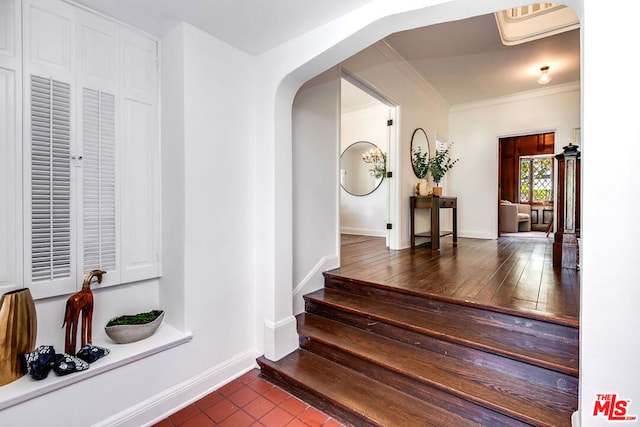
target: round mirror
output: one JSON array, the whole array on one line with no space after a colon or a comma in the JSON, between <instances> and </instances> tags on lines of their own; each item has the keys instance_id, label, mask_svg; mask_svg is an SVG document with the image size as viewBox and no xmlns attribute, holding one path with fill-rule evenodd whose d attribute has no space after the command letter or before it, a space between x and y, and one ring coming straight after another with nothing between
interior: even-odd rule
<instances>
[{"instance_id":1,"label":"round mirror","mask_svg":"<svg viewBox=\"0 0 640 427\"><path fill-rule=\"evenodd\" d=\"M346 148L342 154L340 160L340 181L342 188L350 194L357 196L363 196L371 193L379 187L386 174L386 154L381 151L375 144L365 141L359 141Z\"/></svg>"},{"instance_id":2,"label":"round mirror","mask_svg":"<svg viewBox=\"0 0 640 427\"><path fill-rule=\"evenodd\" d=\"M421 179L426 178L427 172L427 164L429 160L429 142L425 131L421 128L417 128L413 133L411 141L411 159L414 172L417 178Z\"/></svg>"}]
</instances>

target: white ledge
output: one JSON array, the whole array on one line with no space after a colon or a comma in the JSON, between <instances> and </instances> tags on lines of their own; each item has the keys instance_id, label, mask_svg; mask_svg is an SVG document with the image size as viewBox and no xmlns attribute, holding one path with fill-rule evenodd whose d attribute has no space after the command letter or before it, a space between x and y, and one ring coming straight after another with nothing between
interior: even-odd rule
<instances>
[{"instance_id":1,"label":"white ledge","mask_svg":"<svg viewBox=\"0 0 640 427\"><path fill-rule=\"evenodd\" d=\"M165 323L162 323L154 335L141 341L127 344L117 344L110 341L102 331L93 344L110 349L110 354L92 363L88 370L61 376L57 376L52 370L46 379L35 381L28 375L4 386L0 386L0 411L14 405L109 371L190 341L193 335L191 332L181 332ZM62 353L63 348L54 347L57 353Z\"/></svg>"}]
</instances>

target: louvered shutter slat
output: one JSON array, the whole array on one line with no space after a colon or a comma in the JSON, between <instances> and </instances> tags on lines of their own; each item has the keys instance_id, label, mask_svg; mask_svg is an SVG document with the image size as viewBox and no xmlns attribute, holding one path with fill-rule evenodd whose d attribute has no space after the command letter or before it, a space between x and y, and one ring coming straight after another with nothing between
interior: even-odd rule
<instances>
[{"instance_id":1,"label":"louvered shutter slat","mask_svg":"<svg viewBox=\"0 0 640 427\"><path fill-rule=\"evenodd\" d=\"M89 271L95 268L100 268L107 271L115 270L116 264L115 177L115 98L110 94L86 88L83 91L83 233L84 245L83 250L84 270Z\"/></svg>"},{"instance_id":2,"label":"louvered shutter slat","mask_svg":"<svg viewBox=\"0 0 640 427\"><path fill-rule=\"evenodd\" d=\"M70 159L70 85L65 83L32 75L31 80L31 257L32 264L31 271L33 281L48 280L70 277L71 261Z\"/></svg>"}]
</instances>

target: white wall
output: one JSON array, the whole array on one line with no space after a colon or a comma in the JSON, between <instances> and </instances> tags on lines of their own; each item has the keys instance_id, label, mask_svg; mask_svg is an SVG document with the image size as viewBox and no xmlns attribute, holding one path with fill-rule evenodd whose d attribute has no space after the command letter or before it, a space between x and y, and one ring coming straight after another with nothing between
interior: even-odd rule
<instances>
[{"instance_id":1,"label":"white wall","mask_svg":"<svg viewBox=\"0 0 640 427\"><path fill-rule=\"evenodd\" d=\"M138 426L162 417L217 387L255 365L256 349L256 324L254 236L255 202L249 194L255 178L253 148L255 137L254 80L250 57L188 25L180 25L165 37L163 88L163 230L165 253L163 265L165 276L160 280L115 287L95 292L94 327L106 323L106 310L115 307L125 312L157 307L160 302L167 312L166 322L193 332L194 338L187 343L8 408L1 412L2 425L33 425L51 423L72 427L98 424ZM53 341L37 344L62 344L64 333L61 328L64 309L64 298L38 302L38 315L52 321L39 327L39 338L43 334Z\"/></svg>"},{"instance_id":2,"label":"white wall","mask_svg":"<svg viewBox=\"0 0 640 427\"><path fill-rule=\"evenodd\" d=\"M181 330L186 330L185 287L185 202L185 124L184 51L183 43L184 37L184 26L179 26L162 39L162 84L161 88L162 104L162 146L161 150L162 168L162 184L163 196L162 200L163 220L163 254L166 260L163 266L160 291L160 301L166 312L164 319Z\"/></svg>"},{"instance_id":3,"label":"white wall","mask_svg":"<svg viewBox=\"0 0 640 427\"><path fill-rule=\"evenodd\" d=\"M401 213L400 231L403 246L409 246L408 225L408 197L412 195L417 181L410 163L410 150L411 136L416 127L422 127L427 131L433 150L436 133L446 135L448 131L447 115L442 99L422 80L384 43L378 43L340 64L351 74L365 83L381 95L397 104L401 111L397 152L388 152L386 130L371 132L371 126L363 126L362 122L386 122L390 108L383 104L373 109L350 112L339 117L339 93L340 77L335 67L306 83L297 94L292 108L292 158L293 253L292 258L293 314L303 311L303 295L323 286L322 271L337 267L339 262L339 246L336 217L339 211L337 193L340 188L340 201L347 211L342 213L340 227L368 234L385 235L386 229L389 185L399 185L401 194L398 209ZM400 171L395 171L392 180L385 179L380 188L370 195L358 197L347 194L338 184L338 155L346 146L360 140L370 140L387 152L389 159L399 155ZM351 218L344 214L349 210L359 212ZM343 135L338 133L338 119Z\"/></svg>"},{"instance_id":4,"label":"white wall","mask_svg":"<svg viewBox=\"0 0 640 427\"><path fill-rule=\"evenodd\" d=\"M340 186L340 230L345 233L385 237L387 232L386 227L388 220L389 198L389 180L384 178L377 189L371 193L361 196L351 195ZM389 149L386 121L389 117L389 107L379 102L378 105L354 111L345 112L341 113L340 138L340 154L352 144L361 141L367 141L373 143L384 153L388 153Z\"/></svg>"},{"instance_id":5,"label":"white wall","mask_svg":"<svg viewBox=\"0 0 640 427\"><path fill-rule=\"evenodd\" d=\"M473 104L453 106L450 116L450 137L454 144L452 148L452 157L461 159L447 175L447 182L451 193L458 196L458 234L463 237L488 238L497 238L498 232L497 218L498 188L498 164L499 160L498 139L505 136L522 135L550 131L555 132L555 153L562 153L562 147L572 142L574 128L580 127L580 88L578 83L556 88L542 89L538 91Z\"/></svg>"},{"instance_id":6,"label":"white wall","mask_svg":"<svg viewBox=\"0 0 640 427\"><path fill-rule=\"evenodd\" d=\"M305 82L394 31L437 22L451 14L460 16L449 7L439 8L436 13L426 9L415 9L435 3L433 0L414 2L371 2L356 11L343 16L259 55L255 64L257 83L256 89L257 127L260 131L260 143L256 145L256 154L263 162L265 173L256 184L255 200L261 212L256 217L256 279L261 284L257 288L259 304L258 309L258 339L267 358L276 360L297 348L297 334L291 305L293 281L292 274L293 243L292 230L292 153L291 108L295 94ZM486 7L473 4L469 13L486 12ZM392 212L392 219L400 215Z\"/></svg>"},{"instance_id":7,"label":"white wall","mask_svg":"<svg viewBox=\"0 0 640 427\"><path fill-rule=\"evenodd\" d=\"M194 339L200 346L198 350L208 355L191 364L191 368L196 372L255 348L254 324L255 308L254 290L255 260L251 245L254 233L255 204L247 196L257 174L263 173L254 157L253 144L255 137L255 114L252 105L254 87L251 57L190 26L185 26L184 55L184 70L185 104L184 115L185 137L185 277L187 326L195 333Z\"/></svg>"},{"instance_id":8,"label":"white wall","mask_svg":"<svg viewBox=\"0 0 640 427\"><path fill-rule=\"evenodd\" d=\"M397 209L395 227L399 227L400 240L395 248L402 248L410 246L409 227L409 197L415 194L415 185L419 180L414 174L411 162L411 138L415 128L423 128L428 136L431 152L435 150L436 135L449 135L448 106L439 94L426 82L416 75L415 71L385 43L379 42L344 61L342 65L349 74L355 77L395 104L399 106L400 116L396 151L390 153L390 165L396 164L392 156L397 156L399 169L393 171L394 175L389 184L397 187L398 203L391 202L392 209Z\"/></svg>"},{"instance_id":9,"label":"white wall","mask_svg":"<svg viewBox=\"0 0 640 427\"><path fill-rule=\"evenodd\" d=\"M584 1L583 56L583 123L582 136L583 208L581 220L582 250L580 397L582 426L609 425L601 416L595 419L592 415L597 394L616 393L619 400L630 400L627 415L640 416L640 391L638 355L640 351L640 343L637 338L640 329L638 271L638 243L640 239L640 229L621 220L620 213L637 211L640 182L637 178L637 164L640 157L640 133L635 104L640 97L640 86L636 85L636 56L629 53L635 50L640 3L614 0L608 2ZM609 209L606 200L616 200L615 207Z\"/></svg>"},{"instance_id":10,"label":"white wall","mask_svg":"<svg viewBox=\"0 0 640 427\"><path fill-rule=\"evenodd\" d=\"M640 288L636 282L636 242L640 240L640 229L626 226L622 233L611 226L619 223L619 212L633 212L640 187L633 173L640 154L640 133L637 127L633 102L640 97L640 88L635 83L634 47L636 20L640 13L640 5L620 0L606 2L567 0L582 19L584 44L582 94L583 116L583 172L584 184L582 224L583 252L581 295L581 342L580 421L583 426L605 425L605 421L592 415L596 393L618 393L621 399L630 399L629 415L640 414L640 386L636 380L638 375L637 356L640 349L635 336L640 324L636 303L640 298ZM255 285L260 294L258 333L266 325L277 327L287 322L291 309L291 244L292 212L291 111L294 95L303 83L324 70L328 69L392 31L486 12L514 5L516 1L490 0L475 2L452 0L438 6L399 15L408 6L395 2L375 2L374 6L342 18L260 56L255 65L259 70L257 93L258 129L255 148L261 156L264 179L256 177L255 200L262 211L255 223L262 228L251 244L261 258L257 259L258 272ZM446 112L434 119L417 106L403 112L402 140L406 144L414 127L426 127L431 141L436 131L461 144L464 138L439 129L448 127ZM264 342L269 341L274 356L291 344L287 334L266 336ZM365 75L376 74L376 69L386 68L385 61L375 62L358 70ZM160 380L151 373L154 364L135 373L137 378ZM601 209L604 196L616 201L616 209ZM497 162L496 157L480 151L482 163ZM404 176L404 199L409 195L412 179ZM244 103L242 112L228 113L233 118L244 115L251 103ZM163 355L157 358L169 363L180 359ZM493 130L492 139L512 129ZM223 48L213 43L204 47L215 52ZM227 301L212 301L215 310ZM460 187L452 172L450 185ZM409 170L408 154L402 171ZM235 293L230 299L247 300ZM195 292L192 285L188 282L187 293ZM118 381L124 376L119 374L109 378ZM251 201L245 201L240 207L251 207ZM485 228L470 222L469 228ZM123 368L122 374L134 372ZM427 6L432 2L425 0L422 5Z\"/></svg>"},{"instance_id":11,"label":"white wall","mask_svg":"<svg viewBox=\"0 0 640 427\"><path fill-rule=\"evenodd\" d=\"M573 8L581 19L584 46L583 51L582 89L583 127L582 133L584 185L582 226L583 258L581 289L581 347L580 422L589 426L606 424L603 419L591 416L597 393L618 393L621 398L631 400L630 414L637 415L640 387L637 381L638 369L635 360L640 349L635 336L640 324L635 302L640 299L635 270L635 242L640 241L640 229L626 226L624 232L617 232L611 227L619 222L619 212L633 212L639 182L633 175L640 148L640 135L635 123L633 103L640 97L640 88L635 83L634 48L636 21L640 11L640 5L619 0L608 2L568 0L564 3ZM278 58L278 66L267 67L269 71L260 79L266 89L258 97L258 108L268 117L275 117L272 136L266 145L276 152L291 144L284 130L291 125L279 114L289 106L290 93L320 70L326 69L370 43L393 31L485 13L517 5L517 1L487 0L479 2L452 0L436 6L401 14L402 2L374 2L371 6L320 28L262 56L261 63L266 65ZM274 256L273 271L266 269L275 298L266 303L277 307L276 299L285 295L273 280L283 275L287 250L283 248L284 257ZM286 186L279 186L288 180L286 173L275 176L269 188L275 203L286 198ZM618 201L617 209L602 209L602 199L605 195ZM274 231L285 230L287 221L286 217L275 221ZM269 247L267 239L260 247ZM433 2L425 1L421 5L428 6Z\"/></svg>"},{"instance_id":12,"label":"white wall","mask_svg":"<svg viewBox=\"0 0 640 427\"><path fill-rule=\"evenodd\" d=\"M184 281L186 325L196 333L193 342L2 411L2 423L24 425L62 420L65 425L90 425L120 412L148 417L189 401L195 392L205 392L211 384L239 374L247 366L233 358L220 362L228 353L243 356L246 343L263 347L269 342L272 357L291 348L295 332L290 323L292 292L292 223L291 108L295 94L305 81L341 62L392 31L464 17L516 5L516 0L444 1L441 6L427 7L435 1L410 2L374 2L356 13L341 18L249 61L240 53L192 28L184 28L184 60L179 50L167 60L185 61L184 79L196 79L188 87L177 77L175 84L185 85L185 137L185 154L185 212L163 212L163 219L185 216L185 269ZM636 267L640 229L632 226L614 227L620 223L620 212L635 212L640 185L634 174L640 153L640 137L634 104L640 97L640 86L636 85L635 43L640 4L623 0L597 1L566 0L583 22L582 136L583 198L582 236L580 421L583 426L611 425L592 415L597 393L617 393L620 399L630 400L629 415L640 414L640 389L637 359L640 348L636 336L640 326L637 304L640 298ZM207 181L209 166L195 156L199 149L210 157L217 149L230 159L245 159L252 149L260 155L260 177L233 171L236 163L220 166L225 175ZM402 140L407 144L413 128L427 126L430 140L436 130L459 142L463 140L436 128L448 126L446 115L434 119L418 106L403 113ZM186 120L187 114L210 119L214 134ZM241 318L252 309L254 292L259 292L258 320ZM200 98L192 87L200 82L204 96L217 95L217 102ZM228 220L223 231L205 224L206 220ZM386 66L382 63L360 69L366 75ZM405 176L402 183L405 200L410 191L411 180ZM616 209L602 209L603 199L616 201ZM207 276L209 266L221 269L220 276ZM249 69L260 71L254 88ZM232 206L236 220L222 210ZM275 332L282 324L286 327L282 336ZM408 155L402 171L410 171ZM256 113L257 126L251 125L251 116ZM246 91L255 90L255 101ZM76 412L66 409L71 401ZM194 232L198 226L204 230L200 235Z\"/></svg>"},{"instance_id":13,"label":"white wall","mask_svg":"<svg viewBox=\"0 0 640 427\"><path fill-rule=\"evenodd\" d=\"M339 262L338 209L338 147L336 143L339 133L339 111L340 81L339 70L334 67L304 85L297 94L292 108L293 156L293 283L294 314L304 311L303 295L323 287L323 271L337 267Z\"/></svg>"}]
</instances>

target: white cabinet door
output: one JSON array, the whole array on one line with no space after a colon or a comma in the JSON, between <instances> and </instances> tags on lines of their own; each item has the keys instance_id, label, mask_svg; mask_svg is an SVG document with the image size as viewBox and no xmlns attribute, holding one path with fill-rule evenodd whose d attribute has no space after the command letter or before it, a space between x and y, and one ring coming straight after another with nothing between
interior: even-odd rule
<instances>
[{"instance_id":1,"label":"white cabinet door","mask_svg":"<svg viewBox=\"0 0 640 427\"><path fill-rule=\"evenodd\" d=\"M161 247L160 234L160 189L158 117L158 98L157 43L131 31L125 30L122 32L123 48L123 84L122 88L123 102L123 124L120 162L122 177L121 183L122 277L125 282L160 276Z\"/></svg>"},{"instance_id":2,"label":"white cabinet door","mask_svg":"<svg viewBox=\"0 0 640 427\"><path fill-rule=\"evenodd\" d=\"M120 44L119 35L119 26L114 22L85 11L79 11L77 31L78 37L78 55L80 65L78 76L80 86L114 94L118 92L118 71L121 67L118 53Z\"/></svg>"},{"instance_id":3,"label":"white cabinet door","mask_svg":"<svg viewBox=\"0 0 640 427\"><path fill-rule=\"evenodd\" d=\"M25 53L25 73L54 78L63 81L71 81L75 66L75 8L68 4L59 1L31 0L24 0L23 6L24 43Z\"/></svg>"},{"instance_id":4,"label":"white cabinet door","mask_svg":"<svg viewBox=\"0 0 640 427\"><path fill-rule=\"evenodd\" d=\"M0 0L0 202L0 262L0 294L22 286L22 195L22 175L20 142L21 116L21 69L20 4L19 0Z\"/></svg>"},{"instance_id":5,"label":"white cabinet door","mask_svg":"<svg viewBox=\"0 0 640 427\"><path fill-rule=\"evenodd\" d=\"M20 21L20 4L19 0L0 0L0 66L7 67L10 63L12 68L17 67L21 57L20 28L21 28Z\"/></svg>"},{"instance_id":6,"label":"white cabinet door","mask_svg":"<svg viewBox=\"0 0 640 427\"><path fill-rule=\"evenodd\" d=\"M72 124L76 117L74 97L75 61L75 8L63 2L38 0L25 0L22 7L23 43L23 109L24 219L24 264L25 284L30 287L35 299L74 292L79 284L76 275L76 226L74 217L76 197L74 184L77 172L71 161L75 155L75 130Z\"/></svg>"},{"instance_id":7,"label":"white cabinet door","mask_svg":"<svg viewBox=\"0 0 640 427\"><path fill-rule=\"evenodd\" d=\"M0 53L19 51L10 44L23 33L22 54L22 82L0 70L4 101L17 103L22 99L22 107L11 111L22 111L22 122L13 118L22 128L22 158L13 168L22 166L24 172L0 181L2 196L21 183L14 178L22 176L23 206L0 211L0 227L13 227L11 215L22 212L25 235L13 237L24 243L18 259L2 258L18 266L23 259L23 282L37 298L69 293L78 289L85 273L95 267L108 271L101 287L158 277L161 273L158 71L158 42L108 19L58 0L22 0L22 32L5 15L20 17L20 11L10 14L9 6L19 5L18 0L0 0L3 24L0 28ZM8 281L9 268L0 263L0 281ZM22 97L11 97L11 86L24 88ZM7 153L0 162L8 171L10 165L8 148L2 147ZM4 127L0 131L9 136L16 130ZM5 28L15 28L13 37ZM0 246L0 255L9 249Z\"/></svg>"},{"instance_id":8,"label":"white cabinet door","mask_svg":"<svg viewBox=\"0 0 640 427\"><path fill-rule=\"evenodd\" d=\"M120 108L117 104L119 97L118 72L120 68L119 55L119 26L114 22L86 11L78 11L77 18L78 49L77 53L79 68L77 80L79 109L81 117L78 121L79 151L82 176L77 183L79 187L78 228L79 265L78 277L83 277L90 271L97 268L107 271L99 288L121 283L120 264L120 209L118 160L119 156L117 130L122 120Z\"/></svg>"},{"instance_id":9,"label":"white cabinet door","mask_svg":"<svg viewBox=\"0 0 640 427\"><path fill-rule=\"evenodd\" d=\"M119 254L118 200L116 164L115 111L115 95L84 87L82 91L82 129L79 133L82 137L82 162L81 199L82 207L78 210L81 241L79 245L82 249L78 255L80 268L79 277L83 277L89 272L95 269L101 269L108 273L103 279L101 287L120 283Z\"/></svg>"}]
</instances>

